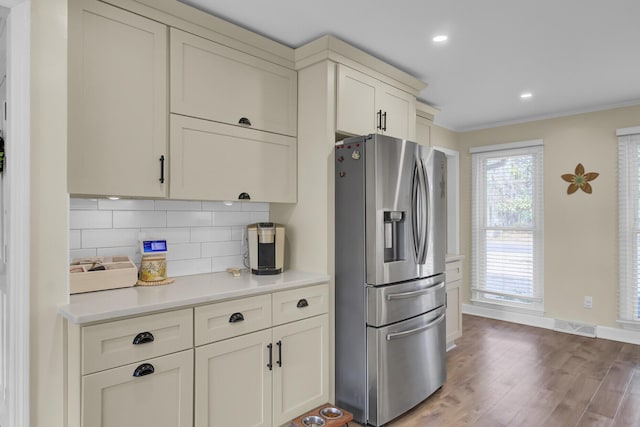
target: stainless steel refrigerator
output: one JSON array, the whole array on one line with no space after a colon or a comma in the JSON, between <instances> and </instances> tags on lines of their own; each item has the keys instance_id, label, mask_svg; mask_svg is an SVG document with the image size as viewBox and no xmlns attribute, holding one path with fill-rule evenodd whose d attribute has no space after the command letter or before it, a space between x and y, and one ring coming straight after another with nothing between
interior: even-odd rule
<instances>
[{"instance_id":1,"label":"stainless steel refrigerator","mask_svg":"<svg viewBox=\"0 0 640 427\"><path fill-rule=\"evenodd\" d=\"M412 142L381 135L348 138L335 144L335 196L336 404L352 412L356 421L375 426L383 425L415 406L441 387L446 378L445 333L445 195L446 156L438 151Z\"/></svg>"}]
</instances>

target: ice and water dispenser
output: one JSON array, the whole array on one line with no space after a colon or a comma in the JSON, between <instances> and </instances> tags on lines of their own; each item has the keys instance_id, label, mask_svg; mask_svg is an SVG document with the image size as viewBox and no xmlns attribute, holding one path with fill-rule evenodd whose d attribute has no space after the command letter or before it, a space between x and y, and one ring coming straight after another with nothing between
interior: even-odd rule
<instances>
[{"instance_id":1,"label":"ice and water dispenser","mask_svg":"<svg viewBox=\"0 0 640 427\"><path fill-rule=\"evenodd\" d=\"M405 223L406 213L402 211L384 211L384 262L391 262L405 260Z\"/></svg>"}]
</instances>

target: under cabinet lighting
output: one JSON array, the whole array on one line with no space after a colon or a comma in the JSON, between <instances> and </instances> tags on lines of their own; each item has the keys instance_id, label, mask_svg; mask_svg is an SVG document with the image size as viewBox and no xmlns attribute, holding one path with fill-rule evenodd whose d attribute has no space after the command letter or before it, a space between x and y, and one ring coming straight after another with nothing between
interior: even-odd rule
<instances>
[{"instance_id":1,"label":"under cabinet lighting","mask_svg":"<svg viewBox=\"0 0 640 427\"><path fill-rule=\"evenodd\" d=\"M438 35L434 37L433 38L432 40L437 43L441 43L446 41L448 40L448 36L446 35Z\"/></svg>"},{"instance_id":2,"label":"under cabinet lighting","mask_svg":"<svg viewBox=\"0 0 640 427\"><path fill-rule=\"evenodd\" d=\"M532 93L530 92L524 92L526 93L522 93L520 96L521 99L528 99L532 97Z\"/></svg>"},{"instance_id":3,"label":"under cabinet lighting","mask_svg":"<svg viewBox=\"0 0 640 427\"><path fill-rule=\"evenodd\" d=\"M233 204L233 202L229 201L225 201L223 202L225 206L232 206Z\"/></svg>"},{"instance_id":4,"label":"under cabinet lighting","mask_svg":"<svg viewBox=\"0 0 640 427\"><path fill-rule=\"evenodd\" d=\"M119 197L112 196L107 198L110 200L118 200L121 198Z\"/></svg>"}]
</instances>

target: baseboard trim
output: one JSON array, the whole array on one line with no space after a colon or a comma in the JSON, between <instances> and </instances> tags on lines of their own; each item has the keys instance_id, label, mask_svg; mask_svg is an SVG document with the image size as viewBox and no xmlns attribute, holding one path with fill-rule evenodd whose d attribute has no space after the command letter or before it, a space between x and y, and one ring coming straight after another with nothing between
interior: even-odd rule
<instances>
[{"instance_id":1,"label":"baseboard trim","mask_svg":"<svg viewBox=\"0 0 640 427\"><path fill-rule=\"evenodd\" d=\"M508 311L504 311L485 307L481 307L470 304L462 304L462 313L499 320L552 330L565 333L570 333L566 331L555 329L555 319L553 318L532 315ZM596 338L604 339L632 344L640 345L640 332L618 328L596 325Z\"/></svg>"}]
</instances>

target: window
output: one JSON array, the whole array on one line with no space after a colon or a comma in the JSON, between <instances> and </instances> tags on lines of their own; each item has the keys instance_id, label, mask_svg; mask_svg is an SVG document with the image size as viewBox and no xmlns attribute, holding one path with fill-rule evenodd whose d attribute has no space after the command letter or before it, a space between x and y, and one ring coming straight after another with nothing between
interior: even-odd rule
<instances>
[{"instance_id":1,"label":"window","mask_svg":"<svg viewBox=\"0 0 640 427\"><path fill-rule=\"evenodd\" d=\"M640 205L640 128L619 129L618 134L619 208L619 320L623 323L640 325Z\"/></svg>"},{"instance_id":2,"label":"window","mask_svg":"<svg viewBox=\"0 0 640 427\"><path fill-rule=\"evenodd\" d=\"M533 310L543 311L543 148L541 140L472 148L472 280L472 301Z\"/></svg>"}]
</instances>

